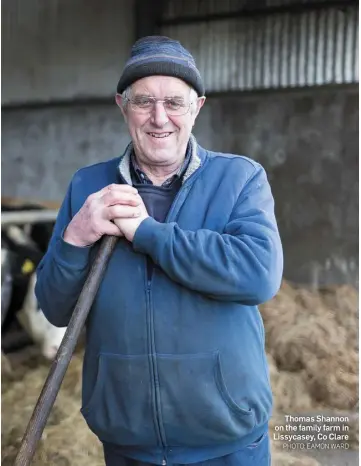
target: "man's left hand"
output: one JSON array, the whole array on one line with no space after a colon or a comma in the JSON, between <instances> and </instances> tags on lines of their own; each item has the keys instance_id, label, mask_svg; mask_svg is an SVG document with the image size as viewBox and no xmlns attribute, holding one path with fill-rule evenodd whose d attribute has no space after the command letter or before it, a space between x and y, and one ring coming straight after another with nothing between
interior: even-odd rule
<instances>
[{"instance_id":1,"label":"man's left hand","mask_svg":"<svg viewBox=\"0 0 361 466\"><path fill-rule=\"evenodd\" d=\"M115 224L120 230L126 238L127 240L132 242L136 231L142 221L149 217L147 210L144 204L143 199L137 207L139 210L140 216L133 218L116 218L113 220Z\"/></svg>"}]
</instances>

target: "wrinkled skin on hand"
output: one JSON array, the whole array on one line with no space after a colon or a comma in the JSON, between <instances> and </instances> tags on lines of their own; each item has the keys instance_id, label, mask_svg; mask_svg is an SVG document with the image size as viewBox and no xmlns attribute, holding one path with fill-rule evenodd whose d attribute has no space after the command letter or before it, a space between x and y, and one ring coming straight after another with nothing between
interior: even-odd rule
<instances>
[{"instance_id":1,"label":"wrinkled skin on hand","mask_svg":"<svg viewBox=\"0 0 361 466\"><path fill-rule=\"evenodd\" d=\"M136 231L139 226L142 222L144 220L149 217L147 210L141 198L138 208L140 213L139 216L131 218L129 217L119 217L114 219L115 224L128 241L132 242Z\"/></svg>"},{"instance_id":2,"label":"wrinkled skin on hand","mask_svg":"<svg viewBox=\"0 0 361 466\"><path fill-rule=\"evenodd\" d=\"M112 184L99 191L90 195L81 208L73 218L69 224L64 234L64 240L69 243L81 247L88 246L96 242L104 235L132 237L132 232L136 223L123 224L123 221L134 222L143 220L145 207L141 198L136 189L132 186L119 184Z\"/></svg>"}]
</instances>

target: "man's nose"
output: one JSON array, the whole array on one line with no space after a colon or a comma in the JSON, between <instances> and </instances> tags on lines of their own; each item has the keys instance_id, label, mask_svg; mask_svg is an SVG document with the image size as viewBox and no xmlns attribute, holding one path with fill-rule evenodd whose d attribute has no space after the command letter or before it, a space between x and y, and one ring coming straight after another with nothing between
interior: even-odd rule
<instances>
[{"instance_id":1,"label":"man's nose","mask_svg":"<svg viewBox=\"0 0 361 466\"><path fill-rule=\"evenodd\" d=\"M169 119L164 107L163 102L155 102L153 110L151 119L154 124L159 127L163 127L168 121Z\"/></svg>"}]
</instances>

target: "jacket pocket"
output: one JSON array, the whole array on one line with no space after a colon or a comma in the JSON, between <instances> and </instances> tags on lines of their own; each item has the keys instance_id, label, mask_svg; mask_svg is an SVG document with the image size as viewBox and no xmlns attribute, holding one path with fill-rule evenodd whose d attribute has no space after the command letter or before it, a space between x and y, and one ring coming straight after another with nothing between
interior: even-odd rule
<instances>
[{"instance_id":1,"label":"jacket pocket","mask_svg":"<svg viewBox=\"0 0 361 466\"><path fill-rule=\"evenodd\" d=\"M158 355L157 359L161 404L161 413L167 444L173 446L204 446L212 444L232 442L251 432L255 425L254 414L245 401L244 405L239 405L231 396L222 374L219 352L212 353L187 355ZM232 388L242 394L242 385ZM248 399L245 395L244 400Z\"/></svg>"},{"instance_id":2,"label":"jacket pocket","mask_svg":"<svg viewBox=\"0 0 361 466\"><path fill-rule=\"evenodd\" d=\"M129 355L131 356L107 354L101 353L98 359L98 369L95 386L88 402L81 410L84 417L91 430L103 441L116 444L120 442L126 445L153 445L157 443L152 421L151 390L147 356Z\"/></svg>"}]
</instances>

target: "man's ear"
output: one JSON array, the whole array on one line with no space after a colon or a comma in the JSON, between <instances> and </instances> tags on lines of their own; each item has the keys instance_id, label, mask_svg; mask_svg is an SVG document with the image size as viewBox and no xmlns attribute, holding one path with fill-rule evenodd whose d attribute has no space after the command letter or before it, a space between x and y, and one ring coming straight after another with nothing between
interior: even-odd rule
<instances>
[{"instance_id":1,"label":"man's ear","mask_svg":"<svg viewBox=\"0 0 361 466\"><path fill-rule=\"evenodd\" d=\"M115 98L116 103L120 109L122 113L125 120L125 122L127 122L126 105L125 105L122 97L121 94L116 93Z\"/></svg>"},{"instance_id":2,"label":"man's ear","mask_svg":"<svg viewBox=\"0 0 361 466\"><path fill-rule=\"evenodd\" d=\"M196 119L201 109L205 102L206 98L207 97L203 96L199 98L198 98L197 102L197 106L195 110L194 117L194 119Z\"/></svg>"}]
</instances>

